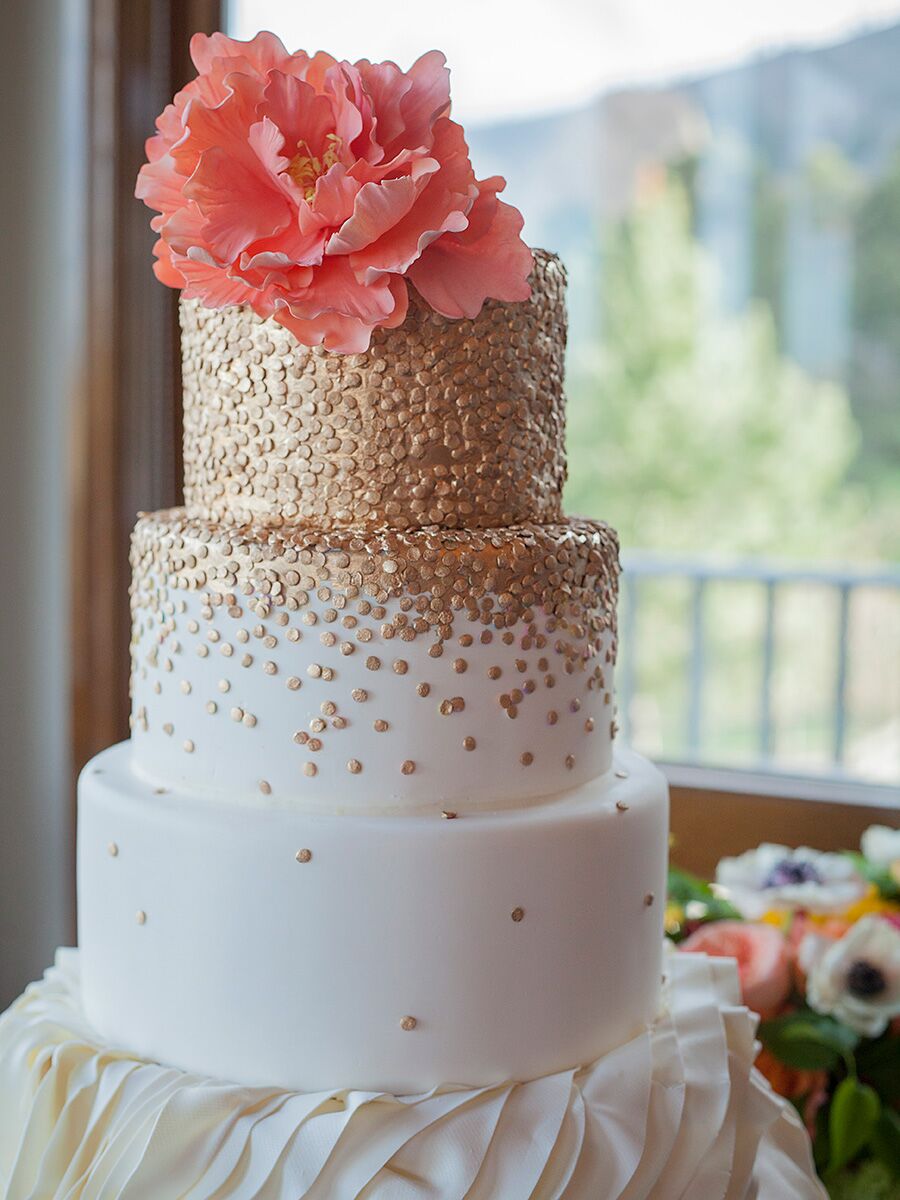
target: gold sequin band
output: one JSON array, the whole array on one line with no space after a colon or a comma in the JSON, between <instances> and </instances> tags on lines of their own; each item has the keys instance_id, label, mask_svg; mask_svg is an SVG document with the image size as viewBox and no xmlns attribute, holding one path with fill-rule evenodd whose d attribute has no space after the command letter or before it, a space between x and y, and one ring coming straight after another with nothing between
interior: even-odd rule
<instances>
[{"instance_id":1,"label":"gold sequin band","mask_svg":"<svg viewBox=\"0 0 900 1200\"><path fill-rule=\"evenodd\" d=\"M173 589L205 592L265 617L275 606L296 612L309 606L311 596L331 603L337 615L351 617L355 640L364 642L375 634L410 641L423 635L436 644L477 626L502 628L533 619L538 609L565 625L577 642L591 641L606 629L614 631L618 581L618 543L613 529L601 522L575 518L551 525L525 525L493 530L383 530L378 533L340 530L233 528L189 517L183 508L140 516L132 538L132 601L135 608L157 607L161 592ZM389 629L381 623L386 603L393 600Z\"/></svg>"},{"instance_id":2,"label":"gold sequin band","mask_svg":"<svg viewBox=\"0 0 900 1200\"><path fill-rule=\"evenodd\" d=\"M192 516L234 524L302 525L364 529L440 527L492 528L532 521L552 522L562 519L561 492L565 477L563 372L566 331L564 268L555 256L536 250L530 301L510 304L489 301L475 320L447 320L422 303L411 288L409 316L398 330L376 330L367 353L341 356L300 345L284 328L242 306L213 312L192 301L181 302L184 402L185 502Z\"/></svg>"}]
</instances>

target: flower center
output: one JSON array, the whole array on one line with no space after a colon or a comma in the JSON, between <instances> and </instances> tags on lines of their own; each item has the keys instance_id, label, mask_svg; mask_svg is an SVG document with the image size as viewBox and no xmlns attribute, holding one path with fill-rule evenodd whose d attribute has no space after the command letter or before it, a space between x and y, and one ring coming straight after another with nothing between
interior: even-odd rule
<instances>
[{"instance_id":1,"label":"flower center","mask_svg":"<svg viewBox=\"0 0 900 1200\"><path fill-rule=\"evenodd\" d=\"M339 161L340 137L333 133L327 135L328 146L321 158L312 154L306 140L301 140L297 145L298 151L291 160L286 171L302 191L305 199L310 202L314 199L316 183L319 177L325 173Z\"/></svg>"},{"instance_id":2,"label":"flower center","mask_svg":"<svg viewBox=\"0 0 900 1200\"><path fill-rule=\"evenodd\" d=\"M846 978L847 990L855 997L861 999L871 999L883 993L887 987L887 982L883 972L878 966L865 960L856 960L850 965Z\"/></svg>"},{"instance_id":3,"label":"flower center","mask_svg":"<svg viewBox=\"0 0 900 1200\"><path fill-rule=\"evenodd\" d=\"M810 882L817 884L821 884L823 880L813 864L807 861L785 859L775 865L763 883L763 888L773 888Z\"/></svg>"}]
</instances>

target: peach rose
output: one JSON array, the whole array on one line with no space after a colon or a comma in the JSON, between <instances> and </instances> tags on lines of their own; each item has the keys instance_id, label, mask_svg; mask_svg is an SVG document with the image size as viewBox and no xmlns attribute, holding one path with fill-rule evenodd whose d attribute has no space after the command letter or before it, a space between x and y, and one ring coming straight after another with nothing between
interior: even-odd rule
<instances>
[{"instance_id":1,"label":"peach rose","mask_svg":"<svg viewBox=\"0 0 900 1200\"><path fill-rule=\"evenodd\" d=\"M680 944L680 950L736 959L743 1001L750 1008L764 1017L774 1016L789 997L791 989L791 976L788 949L783 935L771 925L725 920L703 925Z\"/></svg>"},{"instance_id":2,"label":"peach rose","mask_svg":"<svg viewBox=\"0 0 900 1200\"><path fill-rule=\"evenodd\" d=\"M214 309L247 303L262 317L273 317L304 343L346 353L366 350L373 328L400 326L408 309L407 279L432 308L450 318L475 317L488 297L508 301L528 299L532 255L520 236L522 216L496 197L506 183L501 177L476 181L462 127L450 119L449 72L439 51L426 53L405 73L393 63L341 62L324 53L289 53L271 32L242 43L220 33L193 37L190 52L199 74L158 117L157 132L146 144L148 162L139 173L135 194L159 214L150 223L160 236L155 248L157 278Z\"/></svg>"}]
</instances>

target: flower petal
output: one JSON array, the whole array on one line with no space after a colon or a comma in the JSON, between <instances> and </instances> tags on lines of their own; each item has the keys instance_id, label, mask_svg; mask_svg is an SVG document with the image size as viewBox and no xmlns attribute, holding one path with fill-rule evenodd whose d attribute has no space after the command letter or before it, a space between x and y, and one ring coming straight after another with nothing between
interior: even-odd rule
<instances>
[{"instance_id":1,"label":"flower petal","mask_svg":"<svg viewBox=\"0 0 900 1200\"><path fill-rule=\"evenodd\" d=\"M218 32L208 35L201 33L194 34L190 42L190 56L200 76L210 74L217 59L245 58L254 64L261 75L274 68L281 68L293 58L300 56L307 58L301 51L296 57L289 54L281 40L271 32L261 31L248 41L242 41Z\"/></svg>"},{"instance_id":2,"label":"flower petal","mask_svg":"<svg viewBox=\"0 0 900 1200\"><path fill-rule=\"evenodd\" d=\"M276 125L283 135L285 156L290 161L302 143L306 148L305 153L321 157L328 147L327 136L335 131L335 118L329 98L316 92L310 84L295 76L278 71L271 71L263 95L262 113Z\"/></svg>"},{"instance_id":3,"label":"flower petal","mask_svg":"<svg viewBox=\"0 0 900 1200\"><path fill-rule=\"evenodd\" d=\"M206 219L204 230L205 239L216 247L217 257L233 261L250 244L262 238L269 238L288 226L291 217L290 206L285 196L266 175L260 163L256 171L222 147L212 147L204 152L196 170L184 189L185 196L195 201L201 208Z\"/></svg>"},{"instance_id":4,"label":"flower petal","mask_svg":"<svg viewBox=\"0 0 900 1200\"><path fill-rule=\"evenodd\" d=\"M365 248L396 227L401 218L406 215L414 204L421 187L412 177L408 176L380 183L368 183L362 186L355 199L353 214L327 242L326 253L330 255L346 255Z\"/></svg>"},{"instance_id":5,"label":"flower petal","mask_svg":"<svg viewBox=\"0 0 900 1200\"><path fill-rule=\"evenodd\" d=\"M466 228L468 213L476 193L475 181L461 127L443 117L436 125L432 157L440 163L440 169L432 174L409 211L376 241L351 256L353 268L359 278L369 280L376 273L386 271L405 273L431 242L448 232L460 232Z\"/></svg>"},{"instance_id":6,"label":"flower petal","mask_svg":"<svg viewBox=\"0 0 900 1200\"><path fill-rule=\"evenodd\" d=\"M433 49L415 61L407 73L411 85L401 100L400 109L404 126L403 141L405 145L431 145L432 133L436 122L450 113L449 72L444 54ZM391 153L393 145L385 145L385 153Z\"/></svg>"},{"instance_id":7,"label":"flower petal","mask_svg":"<svg viewBox=\"0 0 900 1200\"><path fill-rule=\"evenodd\" d=\"M533 255L520 237L523 220L518 210L496 199L496 195L482 191L469 216L469 227L461 233L450 233L433 242L419 260L410 265L409 277L422 297L437 311L450 318L475 318L487 298L510 302L527 300L531 293L528 280L533 264Z\"/></svg>"}]
</instances>

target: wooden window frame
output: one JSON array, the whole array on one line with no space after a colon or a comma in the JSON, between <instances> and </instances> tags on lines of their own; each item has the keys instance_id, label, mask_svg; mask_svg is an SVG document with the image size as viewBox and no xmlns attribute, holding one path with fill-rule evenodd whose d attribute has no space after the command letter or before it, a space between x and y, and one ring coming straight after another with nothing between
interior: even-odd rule
<instances>
[{"instance_id":1,"label":"wooden window frame","mask_svg":"<svg viewBox=\"0 0 900 1200\"><path fill-rule=\"evenodd\" d=\"M224 16L220 0L89 0L89 82L87 147L89 188L84 275L85 369L76 389L72 417L71 505L72 589L72 760L76 772L97 751L128 736L129 620L127 597L130 580L127 545L137 511L179 504L181 495L181 395L176 293L157 282L152 272L151 212L134 197L135 180L157 115L192 75L188 47L192 33L220 29Z\"/></svg>"}]
</instances>

